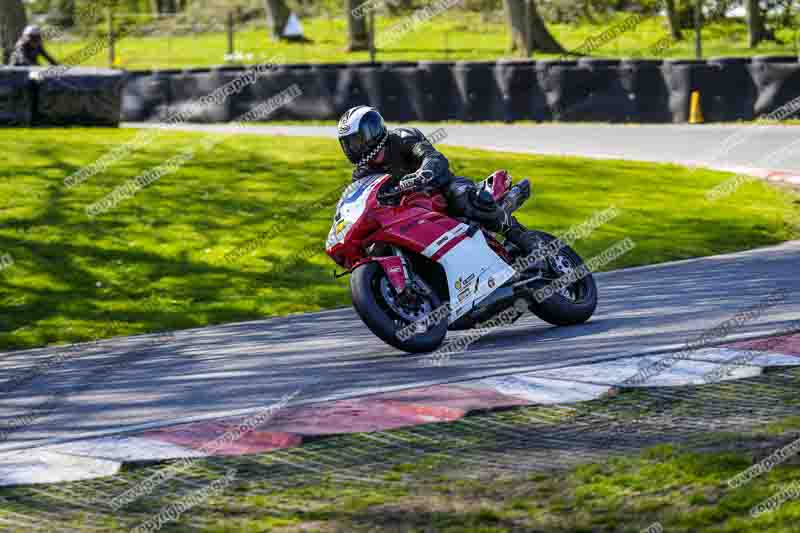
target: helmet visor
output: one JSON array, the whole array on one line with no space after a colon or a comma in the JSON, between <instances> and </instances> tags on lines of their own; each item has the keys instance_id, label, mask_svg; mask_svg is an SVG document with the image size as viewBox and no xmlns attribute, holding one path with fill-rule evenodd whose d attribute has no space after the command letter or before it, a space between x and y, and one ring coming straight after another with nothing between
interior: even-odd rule
<instances>
[{"instance_id":1,"label":"helmet visor","mask_svg":"<svg viewBox=\"0 0 800 533\"><path fill-rule=\"evenodd\" d=\"M355 164L369 151L369 145L363 134L360 131L344 137L340 137L339 140L344 151L350 161Z\"/></svg>"}]
</instances>

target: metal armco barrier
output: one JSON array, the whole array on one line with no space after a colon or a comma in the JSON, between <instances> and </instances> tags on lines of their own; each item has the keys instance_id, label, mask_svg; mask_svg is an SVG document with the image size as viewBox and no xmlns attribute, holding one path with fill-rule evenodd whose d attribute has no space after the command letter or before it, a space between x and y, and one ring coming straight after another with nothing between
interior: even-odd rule
<instances>
[{"instance_id":1,"label":"metal armco barrier","mask_svg":"<svg viewBox=\"0 0 800 533\"><path fill-rule=\"evenodd\" d=\"M9 68L0 70L0 126L27 126L31 124L33 111L33 93L29 86L30 82L28 69Z\"/></svg>"}]
</instances>

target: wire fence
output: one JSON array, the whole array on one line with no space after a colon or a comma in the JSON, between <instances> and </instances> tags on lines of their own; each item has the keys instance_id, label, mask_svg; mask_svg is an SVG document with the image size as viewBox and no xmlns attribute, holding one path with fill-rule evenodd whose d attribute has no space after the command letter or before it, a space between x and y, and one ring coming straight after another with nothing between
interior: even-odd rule
<instances>
[{"instance_id":1,"label":"wire fence","mask_svg":"<svg viewBox=\"0 0 800 533\"><path fill-rule=\"evenodd\" d=\"M343 13L319 9L313 14L299 19L306 39L292 41L274 40L263 9L240 10L218 9L156 16L145 14L106 11L103 22L95 28L109 41L105 52L88 59L84 65L122 68L131 70L200 68L224 65L256 64L276 55L283 55L288 63L382 62L430 60L434 61L519 59L523 52L511 50L506 25L502 11L479 13L455 7L448 8L445 0L440 0L441 8L394 16L382 13L374 17L364 16L365 23L374 20L373 50L348 51L348 23ZM661 25L650 24L617 33L599 46L590 48L586 55L622 58L695 58L695 30L683 30L683 40L675 41ZM554 24L553 32L567 50L584 51L587 43L604 36L614 25L576 28ZM703 57L730 55L732 47L737 55L751 55L741 34L722 38L709 30L701 33ZM52 27L47 48L58 59L68 57L89 40ZM766 44L757 52L761 54L800 55L800 28L784 29L782 44ZM559 57L534 52L534 59Z\"/></svg>"}]
</instances>

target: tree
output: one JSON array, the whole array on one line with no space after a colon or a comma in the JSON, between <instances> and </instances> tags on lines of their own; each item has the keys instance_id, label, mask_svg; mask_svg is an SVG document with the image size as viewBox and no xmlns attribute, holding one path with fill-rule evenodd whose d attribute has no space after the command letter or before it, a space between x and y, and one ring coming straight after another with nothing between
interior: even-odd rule
<instances>
[{"instance_id":1,"label":"tree","mask_svg":"<svg viewBox=\"0 0 800 533\"><path fill-rule=\"evenodd\" d=\"M365 9L359 9L366 0L346 0L344 2L348 24L348 42L347 51L351 52L356 51L363 51L369 49L369 36L366 22L369 15ZM369 7L374 9L374 6Z\"/></svg>"},{"instance_id":2,"label":"tree","mask_svg":"<svg viewBox=\"0 0 800 533\"><path fill-rule=\"evenodd\" d=\"M749 46L752 48L756 47L764 38L765 32L764 18L759 5L759 0L745 0L746 7L748 31L749 35Z\"/></svg>"},{"instance_id":3,"label":"tree","mask_svg":"<svg viewBox=\"0 0 800 533\"><path fill-rule=\"evenodd\" d=\"M669 29L672 39L678 41L683 39L681 28L679 15L676 9L675 2L674 0L665 0L665 5Z\"/></svg>"},{"instance_id":4,"label":"tree","mask_svg":"<svg viewBox=\"0 0 800 533\"><path fill-rule=\"evenodd\" d=\"M22 0L0 0L0 41L3 51L3 63L7 64L16 42L27 23L27 19L25 9Z\"/></svg>"},{"instance_id":5,"label":"tree","mask_svg":"<svg viewBox=\"0 0 800 533\"><path fill-rule=\"evenodd\" d=\"M535 50L546 53L565 53L564 49L550 33L543 19L540 14L535 0L504 0L504 4L510 36L510 51L518 50L525 51L526 56L530 51Z\"/></svg>"},{"instance_id":6,"label":"tree","mask_svg":"<svg viewBox=\"0 0 800 533\"><path fill-rule=\"evenodd\" d=\"M564 49L552 35L547 28L546 24L540 14L535 0L528 0L528 10L530 17L529 27L531 43L531 49L546 53L565 53Z\"/></svg>"},{"instance_id":7,"label":"tree","mask_svg":"<svg viewBox=\"0 0 800 533\"><path fill-rule=\"evenodd\" d=\"M284 0L264 0L267 23L270 29L271 37L275 40L280 40L283 36L283 31L290 15L290 11Z\"/></svg>"},{"instance_id":8,"label":"tree","mask_svg":"<svg viewBox=\"0 0 800 533\"><path fill-rule=\"evenodd\" d=\"M51 20L58 26L69 28L75 27L75 17L76 11L75 0L55 0L53 5L56 16Z\"/></svg>"}]
</instances>

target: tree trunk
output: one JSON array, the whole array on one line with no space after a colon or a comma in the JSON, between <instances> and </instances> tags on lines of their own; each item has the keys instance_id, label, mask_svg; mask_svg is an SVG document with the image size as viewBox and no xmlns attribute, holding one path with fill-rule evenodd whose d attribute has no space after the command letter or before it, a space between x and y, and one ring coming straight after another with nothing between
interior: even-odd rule
<instances>
[{"instance_id":1,"label":"tree trunk","mask_svg":"<svg viewBox=\"0 0 800 533\"><path fill-rule=\"evenodd\" d=\"M764 36L764 21L759 4L759 0L746 0L747 20L749 36L749 44L750 48L754 48L760 43Z\"/></svg>"},{"instance_id":2,"label":"tree trunk","mask_svg":"<svg viewBox=\"0 0 800 533\"><path fill-rule=\"evenodd\" d=\"M275 40L281 39L283 31L290 15L290 11L284 0L264 0L266 17L271 37Z\"/></svg>"},{"instance_id":3,"label":"tree trunk","mask_svg":"<svg viewBox=\"0 0 800 533\"><path fill-rule=\"evenodd\" d=\"M553 53L562 54L566 52L563 48L547 29L546 24L540 15L536 4L536 0L527 0L529 5L528 8L531 20L529 25L532 48L544 53Z\"/></svg>"},{"instance_id":4,"label":"tree trunk","mask_svg":"<svg viewBox=\"0 0 800 533\"><path fill-rule=\"evenodd\" d=\"M592 0L583 0L581 10L584 18L591 24L597 24L597 20L592 12Z\"/></svg>"},{"instance_id":5,"label":"tree trunk","mask_svg":"<svg viewBox=\"0 0 800 533\"><path fill-rule=\"evenodd\" d=\"M348 22L348 42L347 51L351 52L356 51L364 51L369 49L369 37L367 23L369 15L366 11L362 9L357 12L357 17L354 11L366 2L363 0L344 0L346 15Z\"/></svg>"},{"instance_id":6,"label":"tree trunk","mask_svg":"<svg viewBox=\"0 0 800 533\"><path fill-rule=\"evenodd\" d=\"M503 0L510 39L509 40L509 52L520 51L526 51L526 32L525 21L526 17L524 0Z\"/></svg>"},{"instance_id":7,"label":"tree trunk","mask_svg":"<svg viewBox=\"0 0 800 533\"><path fill-rule=\"evenodd\" d=\"M57 15L56 22L58 26L69 28L75 27L75 0L58 0L56 3L56 9Z\"/></svg>"},{"instance_id":8,"label":"tree trunk","mask_svg":"<svg viewBox=\"0 0 800 533\"><path fill-rule=\"evenodd\" d=\"M682 40L683 36L681 30L679 16L676 9L674 0L665 0L665 3L667 18L670 34L673 40L678 41Z\"/></svg>"},{"instance_id":9,"label":"tree trunk","mask_svg":"<svg viewBox=\"0 0 800 533\"><path fill-rule=\"evenodd\" d=\"M27 23L27 19L25 9L22 0L0 0L0 44L3 50L3 64L8 64L10 56L16 42Z\"/></svg>"}]
</instances>

